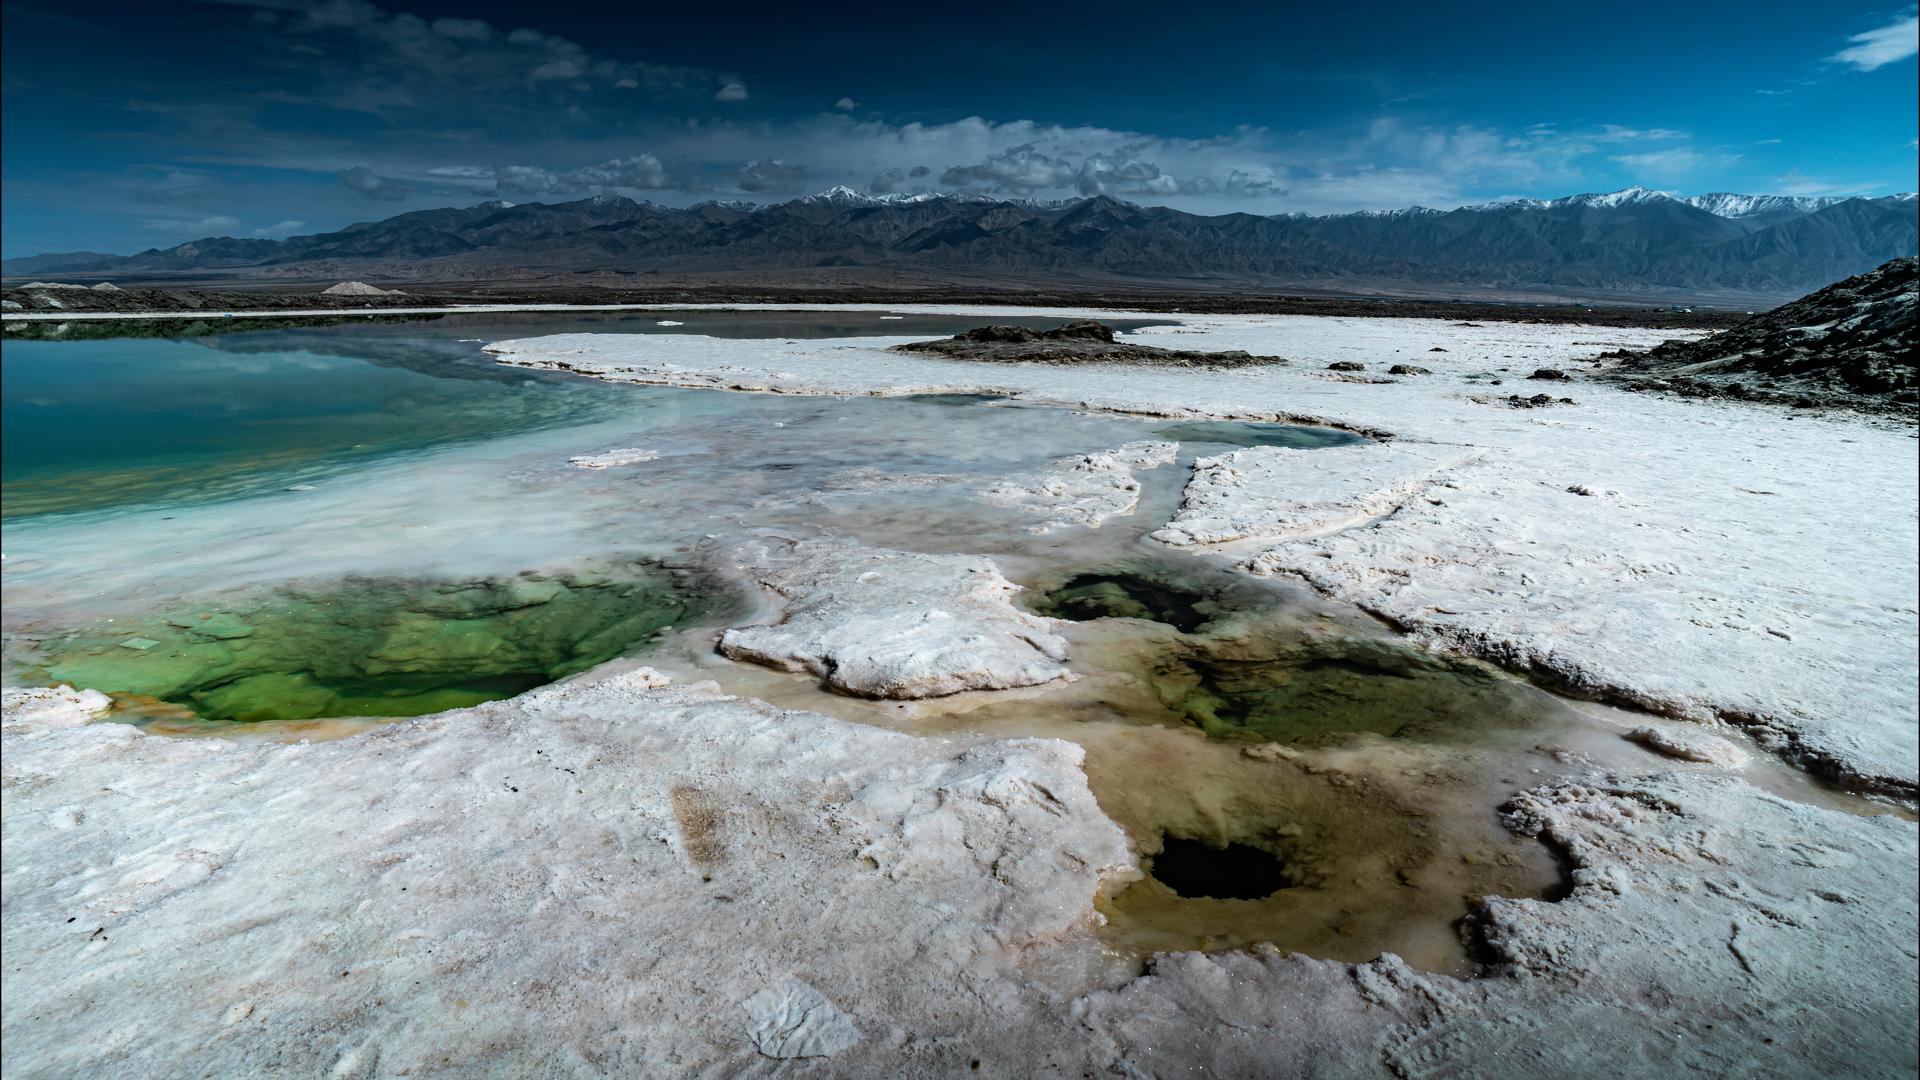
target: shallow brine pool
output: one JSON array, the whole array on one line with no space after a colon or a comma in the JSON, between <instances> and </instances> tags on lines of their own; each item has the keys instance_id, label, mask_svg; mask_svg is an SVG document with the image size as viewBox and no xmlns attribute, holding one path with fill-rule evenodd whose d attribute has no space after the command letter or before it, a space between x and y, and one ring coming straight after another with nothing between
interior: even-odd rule
<instances>
[{"instance_id":1,"label":"shallow brine pool","mask_svg":"<svg viewBox=\"0 0 1920 1080\"><path fill-rule=\"evenodd\" d=\"M8 324L4 361L7 678L88 686L116 694L118 719L174 735L286 738L347 734L376 722L504 697L605 664L641 662L775 702L924 734L969 738L1046 735L1080 742L1095 795L1135 841L1147 874L1103 899L1108 944L1119 956L1267 941L1322 957L1365 961L1389 949L1428 969L1467 972L1473 961L1460 923L1477 895L1554 897L1565 881L1553 852L1502 827L1497 806L1512 790L1590 767L1644 767L1654 759L1619 736L1633 718L1565 700L1491 668L1419 651L1363 614L1146 540L1173 512L1191 460L1249 445L1335 446L1357 437L1321 428L1096 415L965 394L882 399L777 396L606 384L494 365L481 344L551 330L770 337L954 334L977 317L711 311L324 320L318 323ZM859 701L829 694L808 677L727 661L713 650L717 631L765 613L720 556L734 540L765 535L992 556L1034 610L1063 620L1076 681L912 703ZM993 480L1044 473L1055 460L1145 440L1177 441L1178 460L1140 473L1140 509L1097 528L1038 530L1033 512L980 497ZM569 460L610 453L628 463L593 469ZM1761 781L1806 786L1784 770Z\"/></svg>"}]
</instances>

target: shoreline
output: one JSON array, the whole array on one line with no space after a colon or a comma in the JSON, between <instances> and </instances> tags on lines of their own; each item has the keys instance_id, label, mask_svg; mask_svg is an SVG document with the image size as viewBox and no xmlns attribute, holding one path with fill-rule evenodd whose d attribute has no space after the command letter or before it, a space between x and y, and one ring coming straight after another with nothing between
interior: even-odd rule
<instances>
[{"instance_id":1,"label":"shoreline","mask_svg":"<svg viewBox=\"0 0 1920 1080\"><path fill-rule=\"evenodd\" d=\"M1731 310L1681 310L1640 306L1545 304L1403 299L1095 294L896 293L875 295L777 291L700 293L577 290L512 294L497 300L482 292L428 289L402 297L346 297L335 305L314 294L235 293L132 289L102 294L88 289L32 291L8 287L5 298L24 306L4 312L4 321L57 321L94 318L209 318L448 314L475 312L710 310L864 310L946 312L974 309L1029 315L1057 312L1163 315L1288 315L1562 324L1675 329L1716 329L1738 323L1747 313ZM103 306L49 308L32 304L32 297L45 295L66 303Z\"/></svg>"}]
</instances>

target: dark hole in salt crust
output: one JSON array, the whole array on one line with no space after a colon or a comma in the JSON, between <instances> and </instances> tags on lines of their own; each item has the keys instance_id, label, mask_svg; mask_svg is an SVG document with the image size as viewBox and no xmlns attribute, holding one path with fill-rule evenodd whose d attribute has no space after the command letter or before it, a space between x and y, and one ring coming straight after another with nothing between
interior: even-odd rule
<instances>
[{"instance_id":1,"label":"dark hole in salt crust","mask_svg":"<svg viewBox=\"0 0 1920 1080\"><path fill-rule=\"evenodd\" d=\"M1207 625L1214 616L1207 608L1212 607L1206 594L1186 590L1139 575L1121 572L1080 574L1048 593L1036 607L1043 614L1072 621L1087 621L1103 618L1136 618L1165 623L1185 633L1192 633Z\"/></svg>"},{"instance_id":2,"label":"dark hole in salt crust","mask_svg":"<svg viewBox=\"0 0 1920 1080\"><path fill-rule=\"evenodd\" d=\"M1230 843L1223 848L1184 838L1165 836L1163 850L1153 858L1149 868L1151 875L1183 898L1239 899L1246 900L1263 898L1292 885L1281 860L1270 852L1246 844Z\"/></svg>"}]
</instances>

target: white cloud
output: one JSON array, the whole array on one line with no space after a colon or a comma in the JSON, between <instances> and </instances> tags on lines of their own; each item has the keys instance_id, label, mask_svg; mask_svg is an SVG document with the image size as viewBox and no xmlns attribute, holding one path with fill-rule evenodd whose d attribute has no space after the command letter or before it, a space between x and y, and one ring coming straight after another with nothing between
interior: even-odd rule
<instances>
[{"instance_id":1,"label":"white cloud","mask_svg":"<svg viewBox=\"0 0 1920 1080\"><path fill-rule=\"evenodd\" d=\"M462 198L577 196L604 190L665 192L665 203L743 190L770 202L841 184L861 191L913 193L956 189L1054 199L1100 193L1197 212L1322 213L1421 205L1444 208L1515 194L1553 195L1623 186L1622 169L1688 169L1708 183L1712 165L1735 160L1723 147L1694 147L1686 132L1642 125L1534 125L1521 129L1426 125L1390 116L1345 129L1287 132L1241 126L1206 138L1175 138L1129 130L971 117L940 124L898 123L863 113L826 110L788 121L689 118L600 134L561 128L534 144L475 132L409 128L406 139L333 139L253 127L238 152L225 115L191 122L221 140L221 150L181 159L193 163L342 173L347 186L367 197L447 203Z\"/></svg>"},{"instance_id":2,"label":"white cloud","mask_svg":"<svg viewBox=\"0 0 1920 1080\"><path fill-rule=\"evenodd\" d=\"M1604 124L1590 136L1595 142L1612 143L1647 141L1668 141L1688 138L1686 133L1675 130L1662 128L1638 129L1612 124Z\"/></svg>"},{"instance_id":3,"label":"white cloud","mask_svg":"<svg viewBox=\"0 0 1920 1080\"><path fill-rule=\"evenodd\" d=\"M940 184L1024 196L1043 190L1063 188L1072 184L1078 171L1068 160L1047 155L1028 143L990 155L979 163L952 166L943 171Z\"/></svg>"},{"instance_id":4,"label":"white cloud","mask_svg":"<svg viewBox=\"0 0 1920 1080\"><path fill-rule=\"evenodd\" d=\"M868 191L873 194L883 194L903 192L910 190L910 185L923 180L931 174L930 168L924 165L916 165L910 168L890 167L882 170L873 177L868 186Z\"/></svg>"},{"instance_id":5,"label":"white cloud","mask_svg":"<svg viewBox=\"0 0 1920 1080\"><path fill-rule=\"evenodd\" d=\"M1082 164L1075 178L1075 186L1082 195L1111 194L1127 196L1165 196L1193 190L1196 181L1203 186L1212 184L1211 177L1194 177L1184 181L1166 172L1156 163L1142 159L1133 147L1124 147L1115 152L1090 155Z\"/></svg>"},{"instance_id":6,"label":"white cloud","mask_svg":"<svg viewBox=\"0 0 1920 1080\"><path fill-rule=\"evenodd\" d=\"M1023 196L1064 188L1082 196L1105 194L1131 198L1163 199L1180 195L1209 196L1225 191L1242 198L1261 198L1285 194L1285 190L1271 177L1235 168L1219 179L1207 174L1176 176L1145 156L1156 149L1153 139L1085 155L1079 162L1042 153L1031 144L1014 147L977 163L950 167L940 175L941 186ZM897 189L902 178L896 168L876 175L868 190Z\"/></svg>"},{"instance_id":7,"label":"white cloud","mask_svg":"<svg viewBox=\"0 0 1920 1080\"><path fill-rule=\"evenodd\" d=\"M1287 133L1243 126L1210 138L1174 138L1109 128L967 118L943 124L897 123L830 110L787 123L713 120L656 128L646 136L645 153L634 153L632 135L613 139L557 139L542 145L543 164L480 165L458 163L485 154L511 161L525 150L483 144L458 150L453 163L420 159L451 148L414 143L395 161L375 162L379 175L427 194L519 197L572 196L619 189L699 195L742 190L766 200L789 198L838 184L876 192L972 191L1055 199L1100 193L1205 213L1232 211L1317 213L1423 205L1445 208L1509 193L1554 194L1595 189L1621 167L1703 170L1734 159L1719 149L1692 149L1684 132L1618 125L1564 130L1543 124L1517 132L1465 126L1435 128L1387 117L1347 131ZM611 151L617 154L597 166L569 166L568 159L594 161Z\"/></svg>"},{"instance_id":8,"label":"white cloud","mask_svg":"<svg viewBox=\"0 0 1920 1080\"><path fill-rule=\"evenodd\" d=\"M432 20L431 29L441 36L457 40L474 41L485 41L491 38L493 32L491 26L484 21L449 17L443 17Z\"/></svg>"},{"instance_id":9,"label":"white cloud","mask_svg":"<svg viewBox=\"0 0 1920 1080\"><path fill-rule=\"evenodd\" d=\"M674 186L663 164L655 155L645 153L610 160L571 171L563 176L564 181L575 186L598 189L624 188L658 190Z\"/></svg>"},{"instance_id":10,"label":"white cloud","mask_svg":"<svg viewBox=\"0 0 1920 1080\"><path fill-rule=\"evenodd\" d=\"M1270 132L1247 127L1212 139L1174 139L1091 126L1070 127L1019 120L998 123L975 116L945 124L894 123L829 112L784 125L715 123L691 125L654 139L649 148L670 162L806 162L808 174L761 188L768 197L795 195L837 184L879 192L976 191L1052 198L1105 191L1125 197L1220 207L1270 199L1285 187L1283 169L1270 160L1278 144Z\"/></svg>"},{"instance_id":11,"label":"white cloud","mask_svg":"<svg viewBox=\"0 0 1920 1080\"><path fill-rule=\"evenodd\" d=\"M510 194L518 196L548 194L559 190L559 177L553 172L542 167L516 165L494 167L491 171L496 194Z\"/></svg>"},{"instance_id":12,"label":"white cloud","mask_svg":"<svg viewBox=\"0 0 1920 1080\"><path fill-rule=\"evenodd\" d=\"M740 76L703 69L595 56L578 42L525 27L505 33L481 19L429 18L388 10L366 0L224 0L270 16L273 33L260 35L252 60L289 76L276 98L298 104L320 104L392 118L457 115L485 108L497 124L512 119L531 124L548 123L557 100L588 99L600 91L645 89L662 98L743 100L748 92Z\"/></svg>"},{"instance_id":13,"label":"white cloud","mask_svg":"<svg viewBox=\"0 0 1920 1080\"><path fill-rule=\"evenodd\" d=\"M1679 176L1710 166L1725 166L1737 160L1740 155L1736 154L1697 150L1692 148L1677 148L1614 156L1609 159L1625 166L1643 178L1658 178Z\"/></svg>"},{"instance_id":14,"label":"white cloud","mask_svg":"<svg viewBox=\"0 0 1920 1080\"><path fill-rule=\"evenodd\" d=\"M440 165L426 170L427 176L434 184L477 194L520 197L580 195L628 190L655 191L675 189L681 186L658 157L644 152L565 170L520 164L487 166L467 165Z\"/></svg>"},{"instance_id":15,"label":"white cloud","mask_svg":"<svg viewBox=\"0 0 1920 1080\"><path fill-rule=\"evenodd\" d=\"M377 173L365 166L356 166L339 171L339 177L342 185L366 198L382 201L399 201L411 194L413 190L411 186L401 181Z\"/></svg>"},{"instance_id":16,"label":"white cloud","mask_svg":"<svg viewBox=\"0 0 1920 1080\"><path fill-rule=\"evenodd\" d=\"M132 174L117 181L116 186L126 191L137 201L156 203L180 203L204 198L212 193L218 182L216 175L206 171L168 166L142 166L135 169Z\"/></svg>"},{"instance_id":17,"label":"white cloud","mask_svg":"<svg viewBox=\"0 0 1920 1080\"><path fill-rule=\"evenodd\" d=\"M180 236L201 237L224 234L236 228L240 223L238 219L228 215L216 215L198 219L148 219L141 222L141 227L148 231Z\"/></svg>"},{"instance_id":18,"label":"white cloud","mask_svg":"<svg viewBox=\"0 0 1920 1080\"><path fill-rule=\"evenodd\" d=\"M1820 177L1809 176L1795 169L1775 179L1772 186L1772 192L1787 195L1851 195L1874 189L1874 185L1831 181Z\"/></svg>"},{"instance_id":19,"label":"white cloud","mask_svg":"<svg viewBox=\"0 0 1920 1080\"><path fill-rule=\"evenodd\" d=\"M804 167L789 164L777 158L750 161L736 172L736 183L742 191L753 193L768 192L792 192L804 184L810 174Z\"/></svg>"},{"instance_id":20,"label":"white cloud","mask_svg":"<svg viewBox=\"0 0 1920 1080\"><path fill-rule=\"evenodd\" d=\"M791 197L838 184L878 192L976 191L1053 198L1102 193L1206 213L1387 209L1417 203L1441 208L1515 192L1548 195L1618 186L1624 169L1709 176L1712 166L1734 160L1721 148L1695 147L1686 132L1645 123L1537 124L1522 128L1436 126L1390 115L1349 127L1291 132L1241 126L1204 138L1179 138L1122 129L971 117L946 123L899 123L879 118L849 95L796 120L747 119L725 106L751 96L740 76L718 70L658 66L594 55L585 45L532 29L511 30L470 19L423 19L360 0L236 0L281 12L263 41L264 65L308 72L313 88L273 100L319 102L377 113L392 123L355 138L281 129L253 103L226 103L191 114L174 101L140 106L172 119L199 153L175 161L335 173L360 197L420 205L462 197L571 196L606 190L669 192L666 202L745 190L766 199ZM653 108L640 97L678 97L680 108ZM294 48L325 49L325 63L289 54Z\"/></svg>"},{"instance_id":21,"label":"white cloud","mask_svg":"<svg viewBox=\"0 0 1920 1080\"><path fill-rule=\"evenodd\" d=\"M1827 58L1832 61L1849 65L1862 72L1870 71L1915 56L1920 50L1920 18L1910 9L1904 16L1885 26L1849 37L1850 46Z\"/></svg>"},{"instance_id":22,"label":"white cloud","mask_svg":"<svg viewBox=\"0 0 1920 1080\"><path fill-rule=\"evenodd\" d=\"M258 238L282 239L295 234L305 227L305 222L301 220L288 219L263 227L252 230L251 235Z\"/></svg>"}]
</instances>

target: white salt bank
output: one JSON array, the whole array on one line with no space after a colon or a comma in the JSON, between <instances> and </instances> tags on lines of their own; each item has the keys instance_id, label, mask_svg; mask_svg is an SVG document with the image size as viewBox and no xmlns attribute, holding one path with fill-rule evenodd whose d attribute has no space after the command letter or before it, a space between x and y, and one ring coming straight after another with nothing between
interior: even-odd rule
<instances>
[{"instance_id":1,"label":"white salt bank","mask_svg":"<svg viewBox=\"0 0 1920 1080\"><path fill-rule=\"evenodd\" d=\"M624 550L698 564L735 581L746 609L677 633L657 671L630 657L512 697L318 741L161 737L104 716L94 687L8 691L4 706L5 1069L9 1075L902 1075L1528 1076L1681 1074L1910 1076L1916 1067L1915 713L1916 470L1911 432L1876 421L1636 395L1576 377L1540 409L1512 402L1527 372L1667 335L1589 327L1208 316L1133 337L1296 358L1293 366L1222 371L961 364L886 351L902 337L759 342L686 335L570 334L491 345L502 361L628 382L807 395L991 394L1051 410L785 398L743 426L736 394L635 397L635 411L379 462L305 492L9 524L8 625L53 646L62 620L114 616L157 598L271 591L307 576L501 574ZM1221 724L1262 643L1245 613L1195 607L1185 628L1141 614L1076 623L1045 617L1018 583L1150 558L1206 568L1273 600L1317 670L1404 687L1458 674L1491 701L1547 695L1468 656L1662 716L1556 701L1593 722L1450 732L1432 743L1386 728L1294 743L1209 738L1189 722L1112 723L1113 702L1152 702L1188 675ZM1316 851L1302 814L1273 828L1303 872L1261 900L1167 897L1200 926L1258 905L1334 912L1311 929L1341 960L1198 940L1142 958L1114 945L1170 841L1227 837L1250 804L1305 795L1390 825L1391 842ZM1450 892L1475 961L1467 978L1364 947L1363 878L1411 893L1507 861L1560 879L1525 895ZM1375 437L1354 446L1172 449L1144 417L1316 421ZM1341 360L1384 372L1398 356L1434 374L1360 382L1325 370ZM1772 782L1782 760L1848 785L1855 794ZM575 466L643 446L673 447L639 468ZM196 617L136 655L158 657L193 636ZM1444 858L1381 862L1401 845L1436 847ZM1391 636L1349 604L1410 632Z\"/></svg>"}]
</instances>

